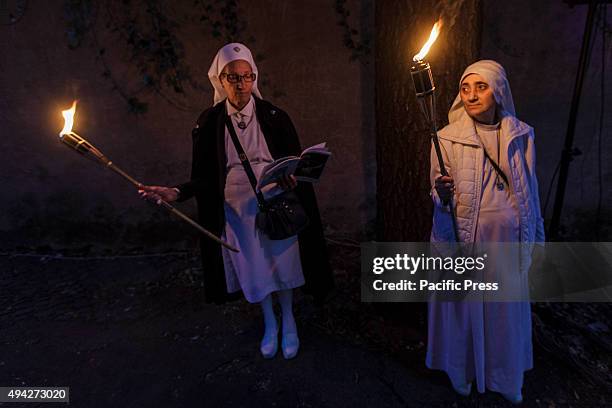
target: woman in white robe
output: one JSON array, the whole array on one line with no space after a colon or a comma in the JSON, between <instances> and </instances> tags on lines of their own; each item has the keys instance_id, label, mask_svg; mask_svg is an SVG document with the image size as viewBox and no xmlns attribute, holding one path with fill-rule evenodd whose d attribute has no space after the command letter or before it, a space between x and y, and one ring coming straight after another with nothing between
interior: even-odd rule
<instances>
[{"instance_id":1,"label":"woman in white robe","mask_svg":"<svg viewBox=\"0 0 612 408\"><path fill-rule=\"evenodd\" d=\"M299 340L292 309L293 289L305 284L304 270L309 269L310 283L317 280L323 282L311 290L323 293L332 286L331 270L326 267L327 259L319 216L311 186L299 185L293 177L284 177L261 191L266 199L289 189L295 189L310 219L309 226L298 235L282 240L272 240L256 227L255 217L258 212L257 199L225 123L225 117L229 116L256 178L260 177L264 167L280 157L273 157L271 150L278 156L299 155L299 142L293 125L287 114L262 98L257 82L258 72L250 50L241 43L230 43L220 49L212 62L208 75L214 90L214 105L203 112L194 131L194 152L192 180L176 187L143 186L140 192L143 197L151 200L182 201L195 196L198 200L200 219L211 231L216 231L218 219L224 222L219 225L223 239L241 251L237 253L221 248L222 268L216 268L215 259L216 247L203 252L203 256L211 259L210 263L205 262L205 285L209 286L209 291L222 299L224 294L242 291L248 302L261 304L265 328L259 350L265 358L273 358L277 352L279 327L283 327L280 347L286 360L295 357L299 349ZM273 308L272 293L277 295L282 311L281 322L277 321ZM224 270L225 282L221 286L216 274L220 269ZM223 208L223 216L218 218L216 203L220 198ZM311 260L313 247L322 263ZM319 266L316 277L312 273L313 266ZM211 278L206 282L206 271ZM322 241L313 246L313 240ZM214 190L218 187L222 194Z\"/></svg>"},{"instance_id":2,"label":"woman in white robe","mask_svg":"<svg viewBox=\"0 0 612 408\"><path fill-rule=\"evenodd\" d=\"M470 65L461 76L459 93L449 112L449 124L438 133L444 161L450 176L442 178L433 147L431 161L432 196L434 203L434 215L431 241L436 242L454 242L455 238L448 206L444 204L452 195L455 205L458 239L462 242L491 243L500 242L543 243L544 236L535 170L535 153L533 129L516 118L510 88L503 67L494 61L484 60ZM480 393L487 389L500 393L514 404L522 401L523 372L533 367L530 304L526 302L491 302L471 299L455 302L430 301L428 320L428 342L426 363L429 368L442 370L447 373L455 390L462 395L469 395L474 380ZM530 245L528 251L511 259L507 257L490 268L499 276L508 277L526 292Z\"/></svg>"}]
</instances>

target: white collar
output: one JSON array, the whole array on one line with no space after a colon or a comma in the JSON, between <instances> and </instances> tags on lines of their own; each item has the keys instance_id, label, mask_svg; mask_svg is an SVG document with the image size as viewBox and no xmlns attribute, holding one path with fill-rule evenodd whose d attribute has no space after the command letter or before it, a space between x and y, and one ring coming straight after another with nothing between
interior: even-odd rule
<instances>
[{"instance_id":1,"label":"white collar","mask_svg":"<svg viewBox=\"0 0 612 408\"><path fill-rule=\"evenodd\" d=\"M228 99L226 99L226 107L228 115L233 115L240 112L240 116L243 116L249 118L253 115L254 107L254 99L252 95L251 96L249 102L239 111L230 103Z\"/></svg>"}]
</instances>

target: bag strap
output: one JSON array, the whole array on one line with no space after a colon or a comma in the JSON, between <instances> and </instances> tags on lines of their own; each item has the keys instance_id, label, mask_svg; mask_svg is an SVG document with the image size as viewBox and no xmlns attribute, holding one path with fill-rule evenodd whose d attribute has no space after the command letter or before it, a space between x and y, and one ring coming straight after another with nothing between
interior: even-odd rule
<instances>
[{"instance_id":1,"label":"bag strap","mask_svg":"<svg viewBox=\"0 0 612 408\"><path fill-rule=\"evenodd\" d=\"M244 168L254 193L257 199L259 208L263 210L266 206L266 202L262 193L256 189L257 180L252 168L249 160L239 140L232 122L229 115L225 115L225 124L230 134L230 136L238 154L240 161Z\"/></svg>"},{"instance_id":2,"label":"bag strap","mask_svg":"<svg viewBox=\"0 0 612 408\"><path fill-rule=\"evenodd\" d=\"M510 189L510 185L507 176L496 162L492 160L487 151L483 145L483 149L485 157L490 163L499 176L501 177L508 187Z\"/></svg>"}]
</instances>

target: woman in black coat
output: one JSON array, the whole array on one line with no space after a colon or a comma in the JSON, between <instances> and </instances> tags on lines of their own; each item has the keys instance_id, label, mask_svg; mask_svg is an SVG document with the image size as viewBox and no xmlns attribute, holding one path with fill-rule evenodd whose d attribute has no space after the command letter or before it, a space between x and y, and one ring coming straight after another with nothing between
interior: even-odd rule
<instances>
[{"instance_id":1,"label":"woman in black coat","mask_svg":"<svg viewBox=\"0 0 612 408\"><path fill-rule=\"evenodd\" d=\"M208 302L221 303L234 297L231 292L241 289L248 301L262 305L266 330L260 348L264 357L270 358L275 355L278 345L278 324L272 308L271 292L276 292L281 306L283 327L282 348L285 359L294 357L300 347L292 311L292 289L303 284L306 292L312 294L316 301L322 301L333 287L332 275L314 191L310 183L297 182L291 177L278 180L278 186L285 190L294 189L309 218L309 225L297 236L297 242L270 241L258 231L251 235L253 227L250 217L256 210L255 195L244 180L243 168L238 161L235 147L229 138L225 120L229 114L249 159L256 174L260 173L261 165L285 156L301 154L301 149L295 128L286 112L263 100L257 88L257 70L249 50L243 44L231 43L222 48L213 61L209 75L215 91L215 105L201 114L193 131L193 151L191 180L174 188L153 186L144 187L140 194L152 200L181 201L196 197L200 224L213 233L229 240L238 237L231 243L237 245L243 254L243 258L238 258L211 240L200 239L203 266L205 295ZM240 182L243 191L236 197L226 196L234 194L235 176ZM256 288L262 279L268 279L271 283ZM284 262L289 264L277 271L275 267ZM241 248L245 234L250 241ZM261 265L267 261L270 268ZM232 180L228 188L228 175ZM293 250L295 255L288 254Z\"/></svg>"}]
</instances>

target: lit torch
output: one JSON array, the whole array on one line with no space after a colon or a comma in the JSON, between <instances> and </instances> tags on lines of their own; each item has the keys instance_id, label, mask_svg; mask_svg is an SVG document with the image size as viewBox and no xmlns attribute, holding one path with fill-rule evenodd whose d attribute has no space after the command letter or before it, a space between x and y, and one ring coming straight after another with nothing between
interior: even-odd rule
<instances>
[{"instance_id":1,"label":"lit torch","mask_svg":"<svg viewBox=\"0 0 612 408\"><path fill-rule=\"evenodd\" d=\"M65 121L64 126L59 135L61 141L67 146L75 150L85 157L101 164L117 173L134 185L140 189L143 185L120 168L111 161L99 150L85 139L74 132L72 130L76 108L76 101L74 101L70 109L62 111L62 115ZM231 245L225 242L210 232L186 215L161 199L160 205L194 227L204 235L222 245L232 251L239 252L239 250Z\"/></svg>"},{"instance_id":2,"label":"lit torch","mask_svg":"<svg viewBox=\"0 0 612 408\"><path fill-rule=\"evenodd\" d=\"M430 34L429 38L418 54L413 57L413 64L410 69L411 75L415 88L418 103L426 119L429 123L431 128L431 137L433 142L442 176L449 176L444 164L437 134L436 119L436 110L434 94L435 86L431 70L430 64L424 60L431 47L436 40L440 32L442 25L442 21L440 18L434 25ZM452 195L448 202L443 204L449 205L453 226L456 241L459 241L459 237L456 224L456 220L453 208Z\"/></svg>"}]
</instances>

